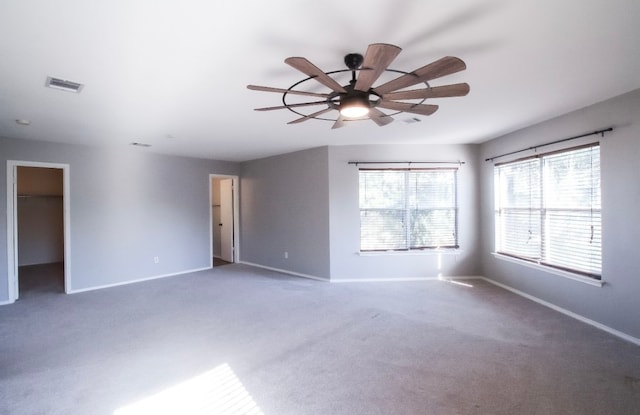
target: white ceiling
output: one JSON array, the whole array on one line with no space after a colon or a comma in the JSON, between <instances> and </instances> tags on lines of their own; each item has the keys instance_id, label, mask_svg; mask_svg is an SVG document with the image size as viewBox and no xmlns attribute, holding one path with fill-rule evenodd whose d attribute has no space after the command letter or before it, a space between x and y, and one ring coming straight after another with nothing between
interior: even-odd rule
<instances>
[{"instance_id":1,"label":"white ceiling","mask_svg":"<svg viewBox=\"0 0 640 415\"><path fill-rule=\"evenodd\" d=\"M477 143L640 87L640 0L403 0L235 0L231 1L195 0L1 0L0 5L0 137L123 147L134 141L152 144L151 149L130 148L136 150L235 161L247 160L322 145L385 143ZM343 129L332 130L330 121L311 120L295 125L285 124L299 117L287 110L258 112L252 108L281 105L281 94L246 90L247 83L284 88L307 77L284 63L284 58L302 55L325 71L344 69L343 56L351 52L365 53L368 43L391 43L404 48L390 68L408 72L446 55L461 57L468 70L434 81L433 86L467 81L472 87L468 97L439 99L440 111L415 123L403 122L414 116L400 113L389 126L379 127L370 121L355 121ZM43 87L48 75L85 84L80 95ZM19 126L15 119L29 119L31 126ZM323 87L307 82L310 90L321 91ZM309 107L308 114L321 108Z\"/></svg>"}]
</instances>

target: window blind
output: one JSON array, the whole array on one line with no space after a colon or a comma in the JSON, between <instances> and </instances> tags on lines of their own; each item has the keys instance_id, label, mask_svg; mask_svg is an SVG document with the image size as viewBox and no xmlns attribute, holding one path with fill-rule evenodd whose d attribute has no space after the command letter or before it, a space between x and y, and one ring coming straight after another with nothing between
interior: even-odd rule
<instances>
[{"instance_id":1,"label":"window blind","mask_svg":"<svg viewBox=\"0 0 640 415\"><path fill-rule=\"evenodd\" d=\"M445 247L457 247L457 198L456 194L457 178L457 169L444 168L440 169L397 169L381 170L363 169L359 170L360 180L359 196L361 229L361 251L384 250L406 250Z\"/></svg>"},{"instance_id":2,"label":"window blind","mask_svg":"<svg viewBox=\"0 0 640 415\"><path fill-rule=\"evenodd\" d=\"M601 274L601 250L600 159L599 144L542 155L533 158L497 165L495 169L495 197L496 251L545 265L576 272L599 279Z\"/></svg>"}]
</instances>

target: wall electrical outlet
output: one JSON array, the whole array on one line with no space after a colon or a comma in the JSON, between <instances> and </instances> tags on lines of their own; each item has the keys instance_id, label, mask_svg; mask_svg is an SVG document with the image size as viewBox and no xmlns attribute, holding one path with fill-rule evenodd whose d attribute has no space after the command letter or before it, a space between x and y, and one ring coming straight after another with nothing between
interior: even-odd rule
<instances>
[{"instance_id":1,"label":"wall electrical outlet","mask_svg":"<svg viewBox=\"0 0 640 415\"><path fill-rule=\"evenodd\" d=\"M285 251L284 254L284 258L287 259L288 259L288 255L289 256L287 251Z\"/></svg>"},{"instance_id":2,"label":"wall electrical outlet","mask_svg":"<svg viewBox=\"0 0 640 415\"><path fill-rule=\"evenodd\" d=\"M159 262L159 256L154 256L153 260L155 264L158 264Z\"/></svg>"}]
</instances>

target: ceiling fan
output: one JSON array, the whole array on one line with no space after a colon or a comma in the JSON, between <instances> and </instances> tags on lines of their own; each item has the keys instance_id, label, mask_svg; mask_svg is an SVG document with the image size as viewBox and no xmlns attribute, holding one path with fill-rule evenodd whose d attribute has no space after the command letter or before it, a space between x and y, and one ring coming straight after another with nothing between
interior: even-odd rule
<instances>
[{"instance_id":1,"label":"ceiling fan","mask_svg":"<svg viewBox=\"0 0 640 415\"><path fill-rule=\"evenodd\" d=\"M345 56L344 61L348 69L324 72L304 57L288 57L284 62L308 76L287 89L253 85L246 86L251 90L282 93L282 106L256 108L255 111L265 111L287 109L301 116L287 124L295 124L314 119L335 121L332 128L344 127L346 121L364 120L369 119L381 127L393 121L393 115L404 112L421 115L431 115L438 109L438 105L423 103L428 98L458 97L467 95L470 89L468 83L462 83L431 87L429 81L464 70L466 66L462 60L456 57L446 56L411 72L388 69L390 65L402 49L390 44L376 43L368 46L365 55L351 53ZM332 92L322 93L293 89L301 84L312 79L329 88ZM318 101L295 103L287 103L287 95L301 95L322 98ZM332 75L351 71L351 79L348 85L340 85ZM373 85L385 71L401 75L393 79L375 87ZM326 107L310 114L303 114L297 109L310 106L324 106ZM336 119L321 118L323 115L332 111L339 111ZM404 89L422 83L426 86L418 89ZM381 109L390 110L392 113L384 113Z\"/></svg>"}]
</instances>

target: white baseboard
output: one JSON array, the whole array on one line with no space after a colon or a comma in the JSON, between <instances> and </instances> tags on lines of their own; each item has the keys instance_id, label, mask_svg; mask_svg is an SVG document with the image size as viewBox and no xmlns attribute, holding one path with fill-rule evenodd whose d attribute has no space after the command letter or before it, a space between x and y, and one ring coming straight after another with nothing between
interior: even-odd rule
<instances>
[{"instance_id":1,"label":"white baseboard","mask_svg":"<svg viewBox=\"0 0 640 415\"><path fill-rule=\"evenodd\" d=\"M540 304L594 327L627 341L640 346L640 339L615 329L571 311L558 306L534 296L521 291L509 286L485 277L481 277L481 279L523 297Z\"/></svg>"},{"instance_id":2,"label":"white baseboard","mask_svg":"<svg viewBox=\"0 0 640 415\"><path fill-rule=\"evenodd\" d=\"M4 300L6 301L0 301L0 306L12 304L14 303L14 301L10 301Z\"/></svg>"},{"instance_id":3,"label":"white baseboard","mask_svg":"<svg viewBox=\"0 0 640 415\"><path fill-rule=\"evenodd\" d=\"M240 261L239 263L263 269L277 272L294 276L326 282L330 282L330 280L326 278L319 277L307 274L300 273L287 270L262 265L245 261Z\"/></svg>"},{"instance_id":4,"label":"white baseboard","mask_svg":"<svg viewBox=\"0 0 640 415\"><path fill-rule=\"evenodd\" d=\"M428 281L447 281L464 280L481 279L484 277L478 276L471 276L449 277L437 276L435 277L411 277L403 278L405 277L395 278L366 278L362 279L354 278L345 278L331 279L330 281L333 283L346 283L369 282L405 282Z\"/></svg>"},{"instance_id":5,"label":"white baseboard","mask_svg":"<svg viewBox=\"0 0 640 415\"><path fill-rule=\"evenodd\" d=\"M467 280L471 280L484 279L484 276L472 275L470 276L442 276L438 278L439 280L446 281L456 281L460 280L462 281Z\"/></svg>"},{"instance_id":6,"label":"white baseboard","mask_svg":"<svg viewBox=\"0 0 640 415\"><path fill-rule=\"evenodd\" d=\"M409 278L365 278L361 279L355 278L339 278L330 280L331 283L364 283L387 282L413 282L422 281L420 282L429 281L436 281L439 279L436 277L413 277Z\"/></svg>"},{"instance_id":7,"label":"white baseboard","mask_svg":"<svg viewBox=\"0 0 640 415\"><path fill-rule=\"evenodd\" d=\"M208 270L212 269L212 267L204 267L202 268L192 269L178 272L165 274L142 278L115 283L97 286L75 290L70 290L67 294L75 294L85 292L92 291L126 285L148 281L170 277L201 271Z\"/></svg>"}]
</instances>

